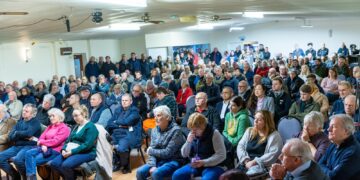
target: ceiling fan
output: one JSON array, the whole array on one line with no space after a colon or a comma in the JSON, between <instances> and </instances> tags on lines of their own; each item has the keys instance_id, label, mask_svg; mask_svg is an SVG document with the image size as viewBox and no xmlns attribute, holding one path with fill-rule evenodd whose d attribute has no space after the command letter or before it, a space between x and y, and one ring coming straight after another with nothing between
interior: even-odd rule
<instances>
[{"instance_id":1,"label":"ceiling fan","mask_svg":"<svg viewBox=\"0 0 360 180\"><path fill-rule=\"evenodd\" d=\"M213 15L210 19L210 21L221 21L233 19L230 17L221 17L218 15Z\"/></svg>"},{"instance_id":2,"label":"ceiling fan","mask_svg":"<svg viewBox=\"0 0 360 180\"><path fill-rule=\"evenodd\" d=\"M0 15L27 15L30 13L26 12L0 12Z\"/></svg>"},{"instance_id":3,"label":"ceiling fan","mask_svg":"<svg viewBox=\"0 0 360 180\"><path fill-rule=\"evenodd\" d=\"M152 17L148 15L150 14L146 12L142 17L141 15L141 20L135 20L131 22L136 23L140 22L145 23L147 23L160 24L165 22L161 20L150 20L150 17Z\"/></svg>"}]
</instances>

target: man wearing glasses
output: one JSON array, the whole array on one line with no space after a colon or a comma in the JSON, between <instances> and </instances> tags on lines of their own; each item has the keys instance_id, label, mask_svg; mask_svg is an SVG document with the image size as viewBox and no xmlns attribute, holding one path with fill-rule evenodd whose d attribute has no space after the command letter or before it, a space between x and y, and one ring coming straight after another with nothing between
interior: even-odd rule
<instances>
[{"instance_id":1,"label":"man wearing glasses","mask_svg":"<svg viewBox=\"0 0 360 180\"><path fill-rule=\"evenodd\" d=\"M310 179L323 180L330 179L322 171L320 167L317 163L313 161L313 157L310 149L308 145L304 142L299 139L290 139L284 146L281 154L279 158L281 160L281 164L276 163L271 166L270 175L272 179L298 180L303 179Z\"/></svg>"}]
</instances>

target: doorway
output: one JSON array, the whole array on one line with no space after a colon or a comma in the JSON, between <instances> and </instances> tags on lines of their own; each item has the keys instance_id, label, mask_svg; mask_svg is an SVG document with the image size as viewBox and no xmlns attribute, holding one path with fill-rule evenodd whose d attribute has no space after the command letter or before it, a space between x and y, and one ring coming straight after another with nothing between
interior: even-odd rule
<instances>
[{"instance_id":1,"label":"doorway","mask_svg":"<svg viewBox=\"0 0 360 180\"><path fill-rule=\"evenodd\" d=\"M84 74L84 59L86 59L85 54L74 54L74 65L75 75L78 79L78 77L82 77Z\"/></svg>"}]
</instances>

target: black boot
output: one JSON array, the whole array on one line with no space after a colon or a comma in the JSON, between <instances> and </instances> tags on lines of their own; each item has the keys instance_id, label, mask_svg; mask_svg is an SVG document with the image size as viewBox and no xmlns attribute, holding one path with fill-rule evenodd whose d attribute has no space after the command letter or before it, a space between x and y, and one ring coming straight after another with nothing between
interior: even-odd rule
<instances>
[{"instance_id":1,"label":"black boot","mask_svg":"<svg viewBox=\"0 0 360 180\"><path fill-rule=\"evenodd\" d=\"M129 161L130 159L130 152L121 152L123 153L119 153L120 161L120 165L123 167L122 172L124 174L131 173Z\"/></svg>"},{"instance_id":2,"label":"black boot","mask_svg":"<svg viewBox=\"0 0 360 180\"><path fill-rule=\"evenodd\" d=\"M120 160L119 156L118 158L118 153L115 152L113 155L113 172L117 171L121 169Z\"/></svg>"}]
</instances>

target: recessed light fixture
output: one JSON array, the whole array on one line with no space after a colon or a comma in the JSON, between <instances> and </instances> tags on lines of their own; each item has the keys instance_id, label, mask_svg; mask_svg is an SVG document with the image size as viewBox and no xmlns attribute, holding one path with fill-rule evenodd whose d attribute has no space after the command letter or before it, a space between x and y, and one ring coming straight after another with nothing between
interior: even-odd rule
<instances>
[{"instance_id":1,"label":"recessed light fixture","mask_svg":"<svg viewBox=\"0 0 360 180\"><path fill-rule=\"evenodd\" d=\"M262 12L244 12L243 15L243 17L252 18L264 18L264 13Z\"/></svg>"},{"instance_id":2,"label":"recessed light fixture","mask_svg":"<svg viewBox=\"0 0 360 180\"><path fill-rule=\"evenodd\" d=\"M229 30L229 32L236 31L241 31L245 29L244 27L230 27Z\"/></svg>"}]
</instances>

